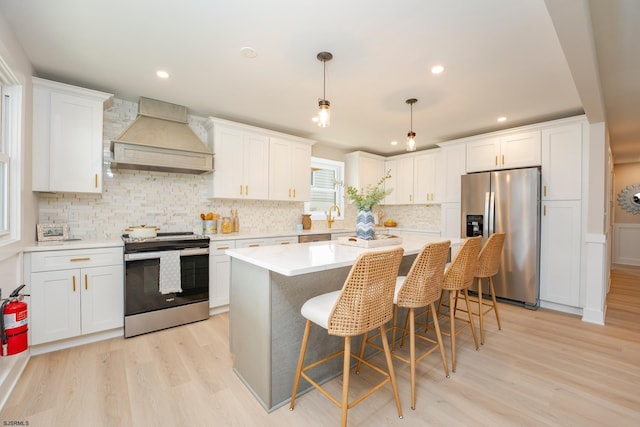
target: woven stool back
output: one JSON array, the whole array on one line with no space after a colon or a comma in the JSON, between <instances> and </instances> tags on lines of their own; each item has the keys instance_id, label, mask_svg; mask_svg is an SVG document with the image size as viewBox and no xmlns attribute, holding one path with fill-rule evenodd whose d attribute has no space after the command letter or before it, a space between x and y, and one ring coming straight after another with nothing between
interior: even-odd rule
<instances>
[{"instance_id":1,"label":"woven stool back","mask_svg":"<svg viewBox=\"0 0 640 427\"><path fill-rule=\"evenodd\" d=\"M506 233L494 233L489 238L480 252L475 271L475 277L485 278L492 277L497 274L500 267L502 252L504 244Z\"/></svg>"},{"instance_id":2,"label":"woven stool back","mask_svg":"<svg viewBox=\"0 0 640 427\"><path fill-rule=\"evenodd\" d=\"M360 255L351 269L329 318L328 325L328 331L329 335L346 336L358 336L379 327L392 319L393 301L396 279L404 251L401 247L390 250L366 252Z\"/></svg>"},{"instance_id":3,"label":"woven stool back","mask_svg":"<svg viewBox=\"0 0 640 427\"><path fill-rule=\"evenodd\" d=\"M404 281L397 298L397 305L400 307L411 308L419 308L424 307L440 298L445 267L450 247L450 241L425 244L413 263L411 268Z\"/></svg>"},{"instance_id":4,"label":"woven stool back","mask_svg":"<svg viewBox=\"0 0 640 427\"><path fill-rule=\"evenodd\" d=\"M482 240L482 236L478 236L473 238L468 238L464 241L455 257L444 275L443 285L443 289L448 290L458 290L467 288L473 284L475 269Z\"/></svg>"}]
</instances>

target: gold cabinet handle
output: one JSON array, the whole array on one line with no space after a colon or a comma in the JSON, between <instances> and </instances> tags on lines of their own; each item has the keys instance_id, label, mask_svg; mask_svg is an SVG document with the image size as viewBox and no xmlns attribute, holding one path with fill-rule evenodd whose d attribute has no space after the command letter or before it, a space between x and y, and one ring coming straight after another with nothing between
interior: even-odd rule
<instances>
[{"instance_id":1,"label":"gold cabinet handle","mask_svg":"<svg viewBox=\"0 0 640 427\"><path fill-rule=\"evenodd\" d=\"M245 196L248 196L249 194L248 189L248 185L245 185Z\"/></svg>"},{"instance_id":2,"label":"gold cabinet handle","mask_svg":"<svg viewBox=\"0 0 640 427\"><path fill-rule=\"evenodd\" d=\"M294 187L293 192L293 198L296 198L296 190Z\"/></svg>"},{"instance_id":3,"label":"gold cabinet handle","mask_svg":"<svg viewBox=\"0 0 640 427\"><path fill-rule=\"evenodd\" d=\"M75 275L73 276L72 277L72 284L73 292L76 292L76 279Z\"/></svg>"},{"instance_id":4,"label":"gold cabinet handle","mask_svg":"<svg viewBox=\"0 0 640 427\"><path fill-rule=\"evenodd\" d=\"M495 164L497 167L498 163L498 157L496 154L495 159Z\"/></svg>"},{"instance_id":5,"label":"gold cabinet handle","mask_svg":"<svg viewBox=\"0 0 640 427\"><path fill-rule=\"evenodd\" d=\"M505 157L506 156L502 155L502 163L503 167L505 163Z\"/></svg>"},{"instance_id":6,"label":"gold cabinet handle","mask_svg":"<svg viewBox=\"0 0 640 427\"><path fill-rule=\"evenodd\" d=\"M86 273L84 277L85 286L85 290L88 290L88 276Z\"/></svg>"},{"instance_id":7,"label":"gold cabinet handle","mask_svg":"<svg viewBox=\"0 0 640 427\"><path fill-rule=\"evenodd\" d=\"M98 175L96 172L95 177L95 188L98 188Z\"/></svg>"},{"instance_id":8,"label":"gold cabinet handle","mask_svg":"<svg viewBox=\"0 0 640 427\"><path fill-rule=\"evenodd\" d=\"M291 188L289 188L288 192L288 196L290 199L291 195Z\"/></svg>"},{"instance_id":9,"label":"gold cabinet handle","mask_svg":"<svg viewBox=\"0 0 640 427\"><path fill-rule=\"evenodd\" d=\"M291 243L287 241L286 241L282 242L279 243L282 245L286 245Z\"/></svg>"},{"instance_id":10,"label":"gold cabinet handle","mask_svg":"<svg viewBox=\"0 0 640 427\"><path fill-rule=\"evenodd\" d=\"M239 194L242 195L243 193L242 189L243 191L243 187L244 186L240 185L240 190Z\"/></svg>"},{"instance_id":11,"label":"gold cabinet handle","mask_svg":"<svg viewBox=\"0 0 640 427\"><path fill-rule=\"evenodd\" d=\"M544 206L544 211L543 215L546 216L547 208L545 204Z\"/></svg>"},{"instance_id":12,"label":"gold cabinet handle","mask_svg":"<svg viewBox=\"0 0 640 427\"><path fill-rule=\"evenodd\" d=\"M543 188L543 193L546 198L547 195L547 188L546 184Z\"/></svg>"},{"instance_id":13,"label":"gold cabinet handle","mask_svg":"<svg viewBox=\"0 0 640 427\"><path fill-rule=\"evenodd\" d=\"M92 258L88 257L85 257L81 258L72 258L71 257L70 262L87 261L88 261Z\"/></svg>"},{"instance_id":14,"label":"gold cabinet handle","mask_svg":"<svg viewBox=\"0 0 640 427\"><path fill-rule=\"evenodd\" d=\"M224 250L229 249L229 246L220 246L216 247L216 250Z\"/></svg>"}]
</instances>

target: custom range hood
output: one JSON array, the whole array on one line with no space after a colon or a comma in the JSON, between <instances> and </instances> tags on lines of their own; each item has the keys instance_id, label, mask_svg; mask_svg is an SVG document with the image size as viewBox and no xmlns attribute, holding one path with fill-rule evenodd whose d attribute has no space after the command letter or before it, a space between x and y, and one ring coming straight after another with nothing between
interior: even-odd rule
<instances>
[{"instance_id":1,"label":"custom range hood","mask_svg":"<svg viewBox=\"0 0 640 427\"><path fill-rule=\"evenodd\" d=\"M111 141L111 150L114 156L110 166L115 169L127 169L161 171L178 173L201 174L213 172L213 151L203 143L188 126L186 107L147 98L140 97L138 117L119 137Z\"/></svg>"}]
</instances>

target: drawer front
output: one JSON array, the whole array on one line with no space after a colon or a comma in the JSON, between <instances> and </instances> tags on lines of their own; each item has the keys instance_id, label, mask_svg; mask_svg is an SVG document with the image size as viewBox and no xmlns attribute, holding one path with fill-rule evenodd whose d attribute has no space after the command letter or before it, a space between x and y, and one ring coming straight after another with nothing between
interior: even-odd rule
<instances>
[{"instance_id":1,"label":"drawer front","mask_svg":"<svg viewBox=\"0 0 640 427\"><path fill-rule=\"evenodd\" d=\"M80 268L123 264L123 248L119 247L78 250L48 251L44 252L35 252L31 254L32 265L31 266L32 272L59 270L74 268Z\"/></svg>"},{"instance_id":2,"label":"drawer front","mask_svg":"<svg viewBox=\"0 0 640 427\"><path fill-rule=\"evenodd\" d=\"M233 249L236 247L236 243L233 239L228 241L211 241L210 246L210 255L224 255L227 249Z\"/></svg>"},{"instance_id":3,"label":"drawer front","mask_svg":"<svg viewBox=\"0 0 640 427\"><path fill-rule=\"evenodd\" d=\"M297 244L298 242L298 237L296 236L290 236L288 237L281 237L265 239L264 246L270 245L276 245Z\"/></svg>"},{"instance_id":4,"label":"drawer front","mask_svg":"<svg viewBox=\"0 0 640 427\"><path fill-rule=\"evenodd\" d=\"M237 248L258 247L267 245L266 241L269 239L265 238L263 239L249 239L237 240L236 242Z\"/></svg>"}]
</instances>

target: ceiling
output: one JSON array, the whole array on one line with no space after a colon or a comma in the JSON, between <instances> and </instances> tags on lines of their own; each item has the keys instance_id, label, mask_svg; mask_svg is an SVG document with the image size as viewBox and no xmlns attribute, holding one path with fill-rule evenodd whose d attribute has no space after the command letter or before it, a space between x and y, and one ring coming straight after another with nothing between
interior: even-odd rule
<instances>
[{"instance_id":1,"label":"ceiling","mask_svg":"<svg viewBox=\"0 0 640 427\"><path fill-rule=\"evenodd\" d=\"M363 150L381 154L403 153L405 137L411 126L417 135L418 150L433 147L436 142L526 124L585 113L591 122L607 120L615 162L640 161L640 57L637 47L640 37L640 2L633 0L459 0L453 1L419 0L375 1L239 0L116 0L87 2L83 0L1 0L0 13L11 26L39 77L113 93L118 98L134 101L143 96L187 106L193 115L219 117L310 138L348 151ZM322 129L311 121L323 92L323 65L315 56L322 51L330 51L335 58L326 64L326 98L331 102L331 127ZM254 48L258 56L249 59L241 54L241 47ZM445 67L443 74L433 75L430 68L438 63ZM154 75L161 68L172 76L162 81ZM417 98L412 119L407 98ZM503 124L496 121L500 115L508 118Z\"/></svg>"}]
</instances>

